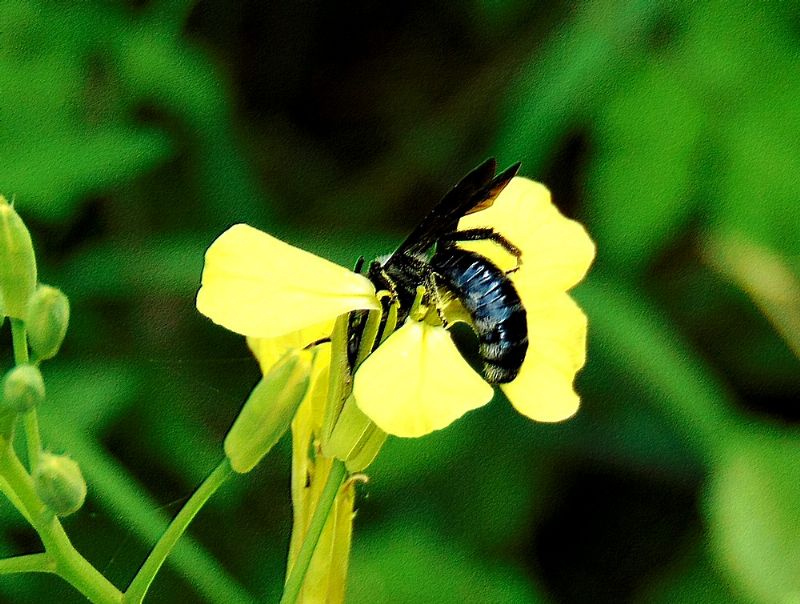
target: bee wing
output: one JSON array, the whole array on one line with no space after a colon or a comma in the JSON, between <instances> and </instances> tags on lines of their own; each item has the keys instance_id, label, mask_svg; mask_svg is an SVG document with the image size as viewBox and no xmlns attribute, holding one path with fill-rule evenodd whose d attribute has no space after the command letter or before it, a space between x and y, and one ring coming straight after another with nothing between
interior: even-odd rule
<instances>
[{"instance_id":1,"label":"bee wing","mask_svg":"<svg viewBox=\"0 0 800 604\"><path fill-rule=\"evenodd\" d=\"M518 171L520 164L516 163L495 177L496 163L495 158L490 158L474 169L458 182L426 216L391 256L407 254L422 253L432 246L441 235L456 230L458 220L465 215L483 210L491 206L498 195Z\"/></svg>"},{"instance_id":2,"label":"bee wing","mask_svg":"<svg viewBox=\"0 0 800 604\"><path fill-rule=\"evenodd\" d=\"M463 216L484 210L491 206L502 191L519 170L521 163L517 162L492 179L481 193L481 194L474 197L474 205L462 213L457 217L456 222ZM453 225L453 231L457 225Z\"/></svg>"}]
</instances>

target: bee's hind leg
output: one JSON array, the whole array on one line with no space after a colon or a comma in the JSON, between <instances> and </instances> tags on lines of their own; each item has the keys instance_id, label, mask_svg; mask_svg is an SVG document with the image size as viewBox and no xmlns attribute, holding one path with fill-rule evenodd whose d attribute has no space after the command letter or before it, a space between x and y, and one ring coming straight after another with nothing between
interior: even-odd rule
<instances>
[{"instance_id":1,"label":"bee's hind leg","mask_svg":"<svg viewBox=\"0 0 800 604\"><path fill-rule=\"evenodd\" d=\"M431 299L444 328L448 327L449 323L445 316L444 312L445 302L442 298L440 289L437 283L435 271L429 267L424 277L426 291L428 292Z\"/></svg>"},{"instance_id":2,"label":"bee's hind leg","mask_svg":"<svg viewBox=\"0 0 800 604\"><path fill-rule=\"evenodd\" d=\"M522 264L522 251L504 236L490 228L474 228L449 233L441 237L440 241L454 242L465 241L482 241L486 240L491 241L501 247L515 258L516 266L505 273L510 274L519 270Z\"/></svg>"}]
</instances>

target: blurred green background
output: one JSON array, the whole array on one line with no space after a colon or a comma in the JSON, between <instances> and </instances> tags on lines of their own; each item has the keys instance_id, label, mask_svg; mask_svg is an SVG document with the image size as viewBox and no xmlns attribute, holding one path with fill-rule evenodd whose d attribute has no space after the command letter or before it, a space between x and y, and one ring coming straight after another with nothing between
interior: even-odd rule
<instances>
[{"instance_id":1,"label":"blurred green background","mask_svg":"<svg viewBox=\"0 0 800 604\"><path fill-rule=\"evenodd\" d=\"M74 316L63 352L44 368L50 398L41 418L46 446L79 459L90 486L88 504L65 524L80 550L118 585L125 586L166 522L221 457L221 440L259 373L241 338L213 325L193 309L205 247L234 222L246 222L343 264L391 250L446 189L483 158L496 155L502 167L520 159L523 174L547 183L563 212L584 222L598 244L598 259L589 279L575 293L590 318L589 362L578 379L584 405L577 418L559 425L533 424L498 399L444 431L419 440L391 439L359 491L349 597L350 602L657 602L800 602L800 366L794 352L800 351L800 16L798 2L530 2L519 0L354 3L227 1L47 2L0 0L0 191L15 199L38 247L41 281L61 287L70 296ZM152 602L275 602L280 594L291 519L287 441L250 475L231 481L206 507L150 591ZM22 603L83 601L56 577L2 576L0 600ZM0 555L40 551L39 540L7 503L0 502ZM10 335L2 328L2 362L11 363Z\"/></svg>"}]
</instances>

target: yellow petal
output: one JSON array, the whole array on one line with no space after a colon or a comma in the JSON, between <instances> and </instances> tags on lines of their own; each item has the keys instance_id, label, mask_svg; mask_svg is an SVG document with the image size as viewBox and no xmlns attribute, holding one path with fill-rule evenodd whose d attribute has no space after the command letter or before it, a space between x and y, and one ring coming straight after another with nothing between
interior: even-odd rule
<instances>
[{"instance_id":1,"label":"yellow petal","mask_svg":"<svg viewBox=\"0 0 800 604\"><path fill-rule=\"evenodd\" d=\"M317 346L316 354L313 362L310 387L305 402L310 406L310 421L314 434L320 435L329 386L329 372L330 368L331 346L328 344Z\"/></svg>"},{"instance_id":2,"label":"yellow petal","mask_svg":"<svg viewBox=\"0 0 800 604\"><path fill-rule=\"evenodd\" d=\"M363 362L355 376L353 394L360 409L384 431L398 436L417 437L445 427L467 412L490 402L494 390L466 362L456 348L446 330L423 322L408 321Z\"/></svg>"},{"instance_id":3,"label":"yellow petal","mask_svg":"<svg viewBox=\"0 0 800 604\"><path fill-rule=\"evenodd\" d=\"M569 418L577 411L580 399L572 387L575 375L585 362L587 323L586 316L573 300L565 293L526 307L528 321L529 345L525 360L516 379L501 387L515 408L521 413L532 419L543 422L556 422Z\"/></svg>"},{"instance_id":4,"label":"yellow petal","mask_svg":"<svg viewBox=\"0 0 800 604\"><path fill-rule=\"evenodd\" d=\"M325 322L280 336L273 338L265 338L247 337L247 343L260 365L261 369L264 374L290 349L301 349L313 342L330 336L333 328L334 321L325 321Z\"/></svg>"},{"instance_id":5,"label":"yellow petal","mask_svg":"<svg viewBox=\"0 0 800 604\"><path fill-rule=\"evenodd\" d=\"M328 321L350 310L378 308L374 287L367 278L279 240L247 225L239 224L228 229L207 249L201 287L197 297L197 307L200 312L230 330L245 335L263 338L280 336Z\"/></svg>"},{"instance_id":6,"label":"yellow petal","mask_svg":"<svg viewBox=\"0 0 800 604\"><path fill-rule=\"evenodd\" d=\"M505 237L522 251L522 267L511 276L514 282L525 280L541 294L553 294L566 291L582 279L594 259L595 247L582 225L565 217L552 203L550 193L544 185L522 177L515 177L500 194L494 204L485 210L463 217L459 223L459 230L474 228L490 227ZM477 252L489 258L505 271L515 267L515 259L498 245L487 241L461 243L460 246Z\"/></svg>"}]
</instances>

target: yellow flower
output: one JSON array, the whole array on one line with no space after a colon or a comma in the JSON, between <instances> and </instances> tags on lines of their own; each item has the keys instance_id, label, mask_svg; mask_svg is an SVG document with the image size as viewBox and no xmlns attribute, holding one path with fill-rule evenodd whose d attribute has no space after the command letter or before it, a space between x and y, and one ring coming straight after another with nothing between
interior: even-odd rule
<instances>
[{"instance_id":1,"label":"yellow flower","mask_svg":"<svg viewBox=\"0 0 800 604\"><path fill-rule=\"evenodd\" d=\"M574 377L585 361L587 321L584 314L566 292L582 279L594 258L595 246L581 225L564 217L552 203L549 192L543 185L522 177L512 179L490 208L466 216L459 221L459 230L490 227L505 237L522 251L522 265L509 275L526 309L529 344L525 359L516 379L500 386L517 411L537 421L552 422L564 420L578 411L579 399L573 388ZM354 396L361 410L386 432L401 436L420 436L448 425L468 411L488 403L494 391L462 358L443 327L409 320L362 364L355 376ZM488 240L458 244L488 258L503 270L515 268L516 260L501 247Z\"/></svg>"},{"instance_id":2,"label":"yellow flower","mask_svg":"<svg viewBox=\"0 0 800 604\"><path fill-rule=\"evenodd\" d=\"M246 336L248 345L258 361L264 376L291 349L300 349L314 342L330 336L336 317L352 310L380 308L374 286L367 278L284 242L247 225L236 224L219 236L206 251L201 287L197 295L196 305L200 312L227 329ZM330 345L319 349L313 361L307 398L315 430L319 431L327 392Z\"/></svg>"},{"instance_id":3,"label":"yellow flower","mask_svg":"<svg viewBox=\"0 0 800 604\"><path fill-rule=\"evenodd\" d=\"M323 333L337 316L356 309L379 309L373 284L366 278L308 252L292 246L247 225L236 224L222 234L207 250L202 278L202 286L197 295L197 307L200 312L231 331L255 338L274 338L300 331Z\"/></svg>"},{"instance_id":4,"label":"yellow flower","mask_svg":"<svg viewBox=\"0 0 800 604\"><path fill-rule=\"evenodd\" d=\"M465 216L459 223L459 229L492 227L522 251L522 266L510 275L526 310L529 344L527 355L516 379L500 386L520 413L539 421L559 421L574 414L580 401L571 383L585 360L586 318L566 292L583 277L594 257L594 245L581 225L562 216L551 202L547 188L526 178L514 178L490 208ZM208 250L196 307L218 324L246 336L265 372L289 347L301 347L330 334L335 317L353 310L381 308L373 284L365 277L289 245L246 225L236 225L221 235ZM445 328L411 317L361 364L354 377L353 395L359 408L385 432L401 436L420 436L446 426L466 412L485 404L493 397L493 388L464 361ZM516 260L494 242L478 241L458 245L482 254L505 271L515 267ZM452 305L445 311L451 321L456 320Z\"/></svg>"}]
</instances>

